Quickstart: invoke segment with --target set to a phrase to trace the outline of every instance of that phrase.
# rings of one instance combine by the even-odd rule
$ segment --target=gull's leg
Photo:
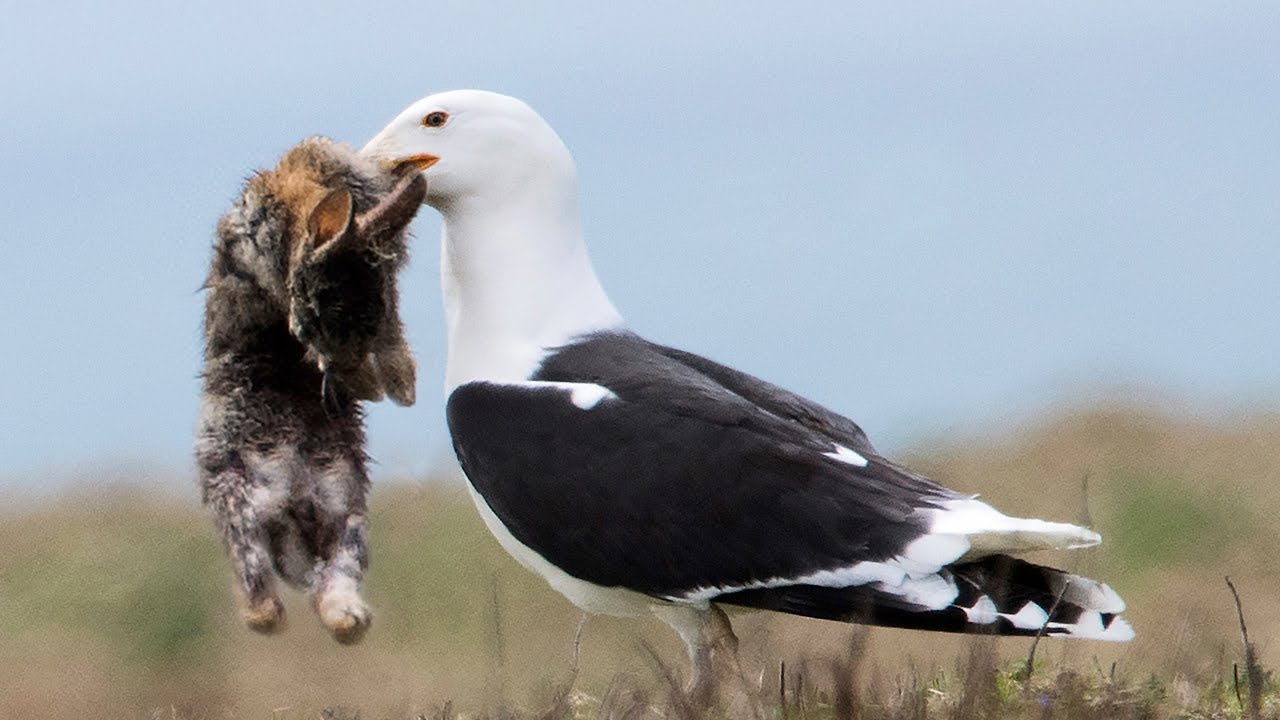
[[[704,608],[670,605],[653,608],[655,614],[675,630],[686,644],[692,666],[693,676],[687,692],[695,702],[721,708],[730,717],[748,720],[760,720],[764,716],[757,693],[752,688],[742,671],[738,657],[738,642],[726,615],[718,606],[710,605]]]

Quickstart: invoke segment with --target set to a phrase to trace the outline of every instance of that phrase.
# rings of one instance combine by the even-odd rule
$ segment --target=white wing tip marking
[[[997,607],[993,601],[986,595],[982,595],[971,608],[962,608],[966,615],[968,622],[975,624],[990,624],[996,622],[999,616]]]
[[[1060,591],[1064,601],[1099,612],[1113,614],[1118,614],[1126,610],[1126,603],[1110,586],[1105,583],[1074,575],[1067,575],[1065,589],[1060,586],[1054,591]]]
[[[823,453],[823,455],[843,463],[857,467],[867,467],[868,461],[865,457],[849,448],[839,444],[835,444],[835,451]]]
[[[1104,626],[1101,613],[1096,612],[1084,612],[1075,623],[1048,623],[1048,629],[1064,631],[1066,637],[1077,639],[1084,639],[1117,642],[1125,642],[1133,640],[1136,635],[1130,623],[1123,618],[1117,617],[1113,618],[1109,625]]]
[[[1133,640],[1136,634],[1129,622],[1123,618],[1114,618],[1109,625],[1096,635],[1079,635],[1082,637],[1088,637],[1094,639],[1119,642],[1127,642]],[[1101,623],[1101,618],[1099,617],[1099,626]]]
[[[1024,630],[1037,630],[1043,627],[1061,637],[1119,642],[1126,642],[1134,639],[1135,633],[1130,623],[1122,617],[1112,617],[1109,624],[1104,624],[1103,616],[1110,613],[1091,608],[1081,613],[1074,623],[1050,622],[1048,613],[1036,603],[1028,601],[1016,614],[998,613],[986,620],[987,615],[979,610],[986,610],[984,602],[991,603],[984,595],[973,608],[964,610],[970,622],[977,623],[994,622],[996,616],[1005,618],[1017,628]],[[993,603],[990,609],[995,610]]]
[[[1027,630],[1035,630],[1045,626],[1049,617],[1045,610],[1035,603],[1028,601],[1016,614],[1000,613],[1001,617],[1005,618],[1017,628]]]

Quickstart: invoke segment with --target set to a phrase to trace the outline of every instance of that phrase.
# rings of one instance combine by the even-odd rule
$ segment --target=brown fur
[[[211,509],[231,558],[246,624],[263,633],[283,629],[285,612],[274,588],[275,575],[310,593],[320,618],[341,643],[361,639],[372,616],[357,591],[367,564],[366,496],[369,486],[360,400],[380,398],[384,391],[403,405],[413,402],[413,364],[398,317],[394,274],[405,262],[405,230],[426,192],[420,175],[400,178],[384,173],[345,146],[323,138],[311,138],[289,150],[275,169],[251,176],[231,210],[220,220],[206,290],[203,394],[196,449],[203,502]]]

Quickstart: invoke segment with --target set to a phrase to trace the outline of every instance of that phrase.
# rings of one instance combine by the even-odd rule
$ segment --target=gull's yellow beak
[[[428,154],[418,154],[390,161],[387,164],[391,170],[398,173],[403,172],[412,168],[419,172],[424,171],[439,161],[439,157]]]

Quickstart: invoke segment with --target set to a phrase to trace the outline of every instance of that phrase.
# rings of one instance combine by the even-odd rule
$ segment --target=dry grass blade
[[[862,715],[857,689],[857,675],[865,651],[867,634],[864,628],[856,626],[851,629],[846,652],[841,656],[831,659],[831,669],[833,688],[835,717],[839,720],[855,720]]]
[[[557,720],[570,716],[573,704],[572,699],[573,689],[579,674],[582,636],[587,617],[584,612],[581,617],[576,627],[572,643],[569,677],[564,681],[556,685],[552,694],[552,701],[550,707],[539,716],[540,720]]]
[[[993,638],[989,636],[976,636],[970,647],[965,663],[960,672],[962,685],[952,716],[953,720],[985,720],[994,716],[999,702],[996,692],[997,677],[996,658]]]
[[[572,701],[573,679],[566,682],[558,684],[553,691],[552,701],[548,709],[539,714],[539,720],[561,720],[570,716],[572,709]]]
[[[1262,709],[1262,694],[1264,679],[1263,670],[1257,661],[1255,647],[1250,641],[1240,598],[1236,589],[1229,576],[1224,579],[1233,597],[1235,605],[1240,628],[1244,652],[1248,698],[1248,705],[1242,709],[1250,720],[1260,720]]]
[[[699,698],[691,698],[684,690],[678,674],[670,666],[663,662],[660,656],[651,644],[646,641],[642,641],[641,646],[667,687],[669,702],[668,710],[671,716],[680,720],[698,720],[706,712],[705,701],[699,702]]]
[[[779,681],[778,704],[781,717],[785,719],[787,713],[786,684],[786,664],[784,659],[779,664]]]
[[[1029,681],[1033,678],[1035,656],[1039,643],[1046,633],[1048,626],[1048,620],[1046,620],[1044,625],[1041,626],[1031,642],[1023,671],[1021,676],[1024,681]],[[1052,618],[1057,610],[1059,605],[1068,585],[1064,583],[1063,587],[1057,594],[1047,613],[1047,618]]]
[[[664,717],[662,711],[652,705],[647,692],[639,684],[635,676],[628,673],[620,673],[613,678],[594,720],[643,720],[647,718]]]

